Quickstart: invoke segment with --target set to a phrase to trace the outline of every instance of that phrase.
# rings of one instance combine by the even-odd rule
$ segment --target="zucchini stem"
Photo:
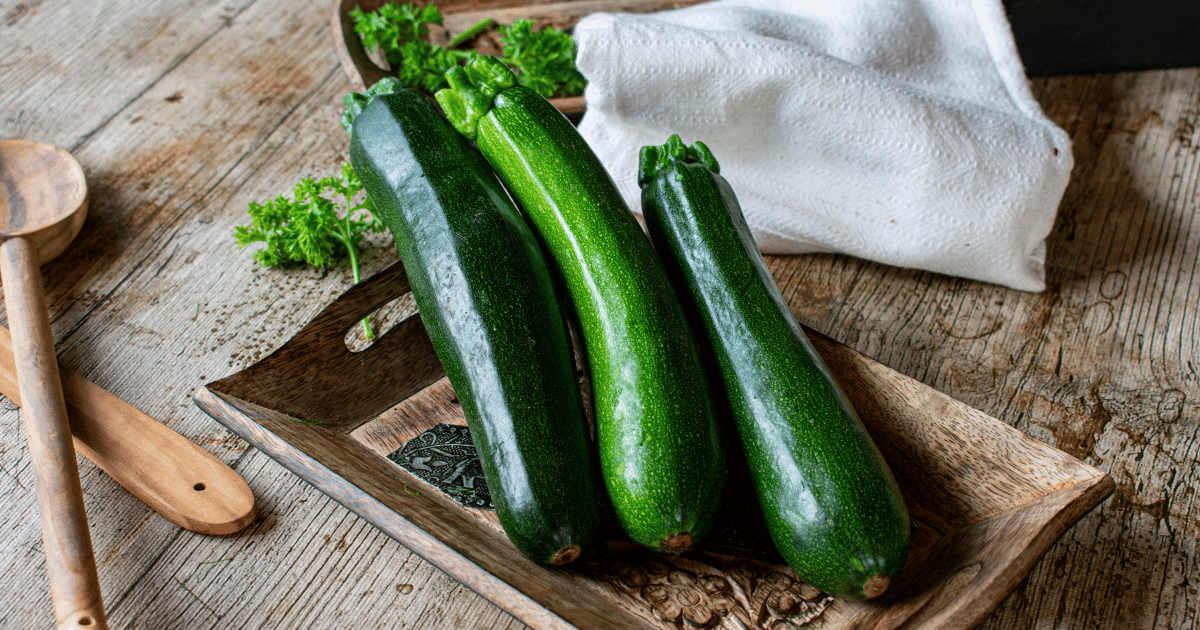
[[[702,142],[698,141],[689,146],[685,145],[677,134],[673,134],[667,140],[665,144],[644,146],[640,149],[639,156],[638,182],[640,186],[646,186],[656,178],[660,171],[675,163],[684,164],[698,164],[702,165],[715,174],[719,174],[719,165],[712,153]]]
[[[454,67],[445,74],[450,87],[438,91],[434,96],[449,121],[465,137],[474,140],[477,132],[479,120],[489,112],[497,95],[504,90],[517,84],[515,74],[501,60],[491,56],[478,56],[462,67]]]

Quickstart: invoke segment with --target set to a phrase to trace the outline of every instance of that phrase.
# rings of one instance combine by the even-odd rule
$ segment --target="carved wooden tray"
[[[507,0],[433,0],[444,15],[443,29],[430,25],[430,40],[443,45],[459,33],[489,17],[504,25],[523,18],[534,19],[538,29],[547,24],[565,30],[571,28],[582,17],[595,12],[650,12],[671,9],[698,3],[703,0],[566,0],[544,3]],[[334,0],[331,23],[335,49],[341,65],[356,90],[361,92],[388,74],[381,64],[365,51],[348,15],[357,6],[369,12],[392,0]],[[582,114],[586,108],[583,96],[549,99],[564,115],[573,116]],[[486,54],[499,54],[498,43],[487,37],[476,39],[474,48]]]
[[[459,464],[445,479],[455,478],[456,487],[440,489],[416,474],[445,462],[414,458],[419,467],[403,468],[387,456],[439,440],[427,430],[466,424],[410,299],[408,280],[398,262],[342,295],[286,344],[260,362],[198,390],[193,399],[202,409],[245,439],[412,550],[535,629],[564,628],[665,630],[669,628],[912,628],[967,629],[981,622],[1027,574],[1049,547],[1083,515],[1114,491],[1111,477],[988,416],[813,332],[812,339],[849,395],[897,477],[914,521],[912,549],[906,570],[888,594],[867,603],[833,600],[804,584],[782,563],[756,525],[757,511],[733,500],[711,542],[695,552],[672,558],[641,551],[616,533],[568,568],[543,567],[524,558],[506,539],[492,511],[473,507],[472,475]],[[351,350],[361,317],[391,309],[387,321],[375,323],[386,332],[364,350]],[[752,496],[750,487],[731,481],[731,497]],[[450,459],[448,446],[437,459]]]

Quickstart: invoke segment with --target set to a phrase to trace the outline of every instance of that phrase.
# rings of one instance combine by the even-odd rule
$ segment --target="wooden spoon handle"
[[[212,535],[227,535],[241,530],[254,520],[256,513],[255,498],[248,484],[233,470],[207,451],[142,411],[66,367],[58,366],[75,448],[140,500],[176,525],[195,532]],[[0,327],[0,393],[21,405],[12,350],[12,339],[7,329]]]
[[[13,331],[13,347],[31,461],[34,473],[47,570],[59,629],[104,630],[107,625],[67,415],[58,372],[48,314],[36,252],[25,238],[13,237],[0,243],[0,276],[3,282],[7,315]]]

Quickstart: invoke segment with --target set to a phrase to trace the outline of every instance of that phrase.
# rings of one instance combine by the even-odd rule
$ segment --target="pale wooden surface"
[[[523,627],[227,432],[191,404],[192,390],[247,366],[287,339],[349,284],[349,269],[262,271],[232,244],[232,227],[244,221],[246,203],[287,191],[301,175],[327,175],[343,162],[348,141],[337,123],[341,97],[350,87],[332,51],[328,4],[265,0],[42,3],[4,0],[0,13],[0,135],[52,142],[70,150],[85,168],[92,197],[88,220],[66,255],[42,268],[59,356],[66,365],[202,445],[243,475],[257,494],[261,516],[241,534],[216,538],[184,531],[154,513],[85,460],[79,464],[109,621],[113,628],[514,628]],[[1072,135],[1077,164],[1049,244],[1049,289],[1040,295],[828,255],[773,259],[770,264],[802,322],[1112,474],[1117,493],[1066,534],[982,628],[1170,629],[1198,627],[1198,428],[1200,421],[1198,154],[1200,150],[1200,69],[1038,79],[1033,88],[1048,115]],[[25,440],[14,406],[5,406],[0,446],[0,628],[49,628],[53,624]],[[393,260],[389,247],[367,251],[367,274]]]

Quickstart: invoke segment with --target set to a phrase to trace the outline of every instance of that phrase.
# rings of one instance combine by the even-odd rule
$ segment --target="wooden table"
[[[351,282],[349,269],[266,271],[232,243],[233,227],[246,221],[246,204],[288,191],[301,176],[330,174],[345,161],[348,139],[337,122],[348,83],[333,54],[327,4],[281,0],[66,2],[0,2],[0,137],[37,139],[63,146],[80,160],[89,178],[92,208],[81,234],[64,256],[42,269],[61,361],[205,447],[242,474],[257,494],[261,517],[238,536],[209,537],[182,530],[151,511],[81,457],[82,480],[109,618],[114,628],[519,628],[523,625],[461,586],[237,438],[196,408],[189,397],[196,388],[254,362],[286,340]],[[1073,137],[1076,166],[1049,243],[1047,291],[1036,294],[828,255],[772,258],[771,268],[802,322],[1110,473],[1118,483],[1114,496],[1072,528],[983,628],[1172,629],[1198,626],[1200,363],[1200,68],[1038,79],[1033,87],[1045,111]],[[52,621],[25,439],[16,408],[6,400],[0,412],[0,629],[49,628]],[[379,241],[366,251],[367,274],[394,260],[392,246]]]

